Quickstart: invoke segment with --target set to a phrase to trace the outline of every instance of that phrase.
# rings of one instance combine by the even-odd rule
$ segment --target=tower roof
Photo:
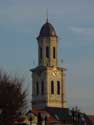
[[[53,26],[51,25],[53,24],[51,24],[47,21],[42,27],[40,31],[40,32],[39,36],[42,37],[53,36],[57,36],[56,33],[56,32]]]

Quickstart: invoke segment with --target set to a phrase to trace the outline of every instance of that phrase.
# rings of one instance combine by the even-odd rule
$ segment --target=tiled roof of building
[[[32,112],[36,115],[38,115],[38,113],[41,113],[43,118],[45,115],[48,115],[48,123],[50,123],[57,122],[56,118],[55,118],[51,115],[50,115],[48,111],[44,110],[32,110]]]
[[[69,109],[67,108],[61,108],[51,107],[47,107],[46,109],[51,115],[57,119],[57,121],[63,122],[67,121],[65,122],[70,123],[71,121],[71,117],[69,115]]]
[[[48,115],[48,123],[58,123],[62,122],[63,124],[64,120],[68,123],[70,123],[70,121],[71,121],[69,116],[68,113],[69,115],[67,107],[66,109],[62,108],[58,108],[48,107],[44,110],[33,110],[32,112],[37,115],[39,114],[37,113],[41,113],[43,117],[44,116],[46,115],[44,114]]]
[[[53,122],[58,123],[65,123],[67,125],[71,124],[69,125],[71,125],[73,121],[72,122],[72,117],[69,113],[69,109],[67,108],[60,108],[52,107],[49,107],[45,108],[45,110],[33,110],[33,114],[34,112],[37,116],[39,112],[40,113],[44,116],[46,115],[44,114],[48,114],[49,115],[48,119],[48,123],[55,123]],[[85,121],[87,124],[88,125],[93,125],[91,121],[86,114],[84,114],[80,112],[79,112],[81,116],[83,116],[85,120]],[[82,119],[81,117],[80,121]]]
[[[88,115],[88,117],[91,121],[93,125],[94,125],[94,115]]]

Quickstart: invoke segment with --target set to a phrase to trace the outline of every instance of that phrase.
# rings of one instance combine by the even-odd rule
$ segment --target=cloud
[[[80,27],[70,27],[69,29],[74,32],[78,33],[87,34],[85,35],[89,34],[93,34],[94,36],[94,27],[89,27],[91,28],[85,27],[86,28]]]
[[[82,26],[83,27],[69,26],[69,28],[68,29],[69,31],[68,32],[70,32],[70,36],[73,37],[74,41],[77,41],[78,42],[79,41],[80,44],[79,45],[81,45],[81,43],[83,44],[83,42],[86,43],[87,46],[88,44],[91,45],[91,44],[94,45],[94,26],[93,25],[89,27],[88,26]],[[85,45],[85,44],[84,45]]]
[[[84,31],[84,29],[80,27],[70,27],[69,29],[74,32],[79,33],[83,33]]]

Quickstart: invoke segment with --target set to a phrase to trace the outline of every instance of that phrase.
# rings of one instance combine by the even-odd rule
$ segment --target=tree
[[[16,116],[16,113],[21,111],[21,110],[25,108],[26,104],[27,100],[26,102],[27,90],[25,90],[27,89],[23,90],[23,81],[16,78],[14,78],[10,76],[6,73],[4,73],[0,72],[0,114],[1,112],[0,117],[0,123],[1,121],[0,125],[12,125],[14,124],[14,120]]]

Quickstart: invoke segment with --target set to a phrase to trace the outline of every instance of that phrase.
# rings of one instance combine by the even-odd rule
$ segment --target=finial
[[[48,8],[46,11],[46,21],[48,24]]]

